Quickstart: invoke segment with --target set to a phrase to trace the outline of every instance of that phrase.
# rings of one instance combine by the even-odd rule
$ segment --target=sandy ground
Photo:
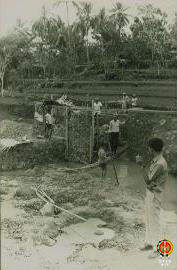
[[[116,162],[117,171],[119,176],[120,186],[116,186],[112,167],[110,163],[108,170],[108,177],[104,180],[100,179],[100,173],[99,169],[73,174],[61,172],[59,167],[67,166],[65,164],[53,165],[46,167],[36,167],[32,170],[11,172],[4,172],[1,176],[1,210],[2,232],[1,236],[2,258],[1,262],[2,270],[41,270],[48,269],[53,270],[57,269],[68,270],[74,269],[79,270],[95,270],[99,269],[108,270],[118,270],[163,269],[159,261],[160,257],[152,260],[148,259],[148,252],[140,252],[139,248],[143,243],[145,229],[143,220],[145,187],[143,182],[141,173],[137,166],[131,162],[126,158]],[[171,270],[175,270],[177,265],[176,251],[177,241],[176,227],[177,223],[177,182],[175,178],[171,177],[166,192],[165,201],[167,225],[167,233],[166,237],[174,243],[174,252],[171,256],[171,263],[167,268]],[[66,214],[60,212],[50,216],[42,216],[40,210],[44,204],[36,195],[31,187],[38,183],[45,192],[53,198],[56,204],[87,219],[87,221],[83,222]]]

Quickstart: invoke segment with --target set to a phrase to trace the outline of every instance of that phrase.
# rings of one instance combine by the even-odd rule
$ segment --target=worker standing
[[[49,108],[45,116],[45,137],[51,139],[52,133],[53,133],[54,123],[54,119],[53,117],[50,109]]]
[[[101,110],[102,104],[99,100],[100,99],[96,98],[94,104],[93,103],[94,116],[97,116],[101,114]]]
[[[130,103],[130,99],[128,95],[124,92],[122,98],[122,110],[126,112],[129,104]]]
[[[133,94],[131,102],[132,104],[132,108],[136,108],[137,107],[138,99],[136,95],[137,94]]]
[[[124,122],[126,121],[122,122],[118,119],[118,114],[114,114],[113,120],[110,121],[110,128],[109,126],[110,134],[110,143],[111,149],[113,156],[115,156],[117,152],[118,144],[119,146],[120,134],[120,125],[126,123]]]

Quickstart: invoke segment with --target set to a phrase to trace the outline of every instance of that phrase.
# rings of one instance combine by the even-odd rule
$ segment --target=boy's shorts
[[[101,162],[100,161],[99,166],[101,169],[106,169],[107,165],[107,163],[105,162]]]
[[[46,126],[48,129],[52,129],[52,124],[46,124]]]

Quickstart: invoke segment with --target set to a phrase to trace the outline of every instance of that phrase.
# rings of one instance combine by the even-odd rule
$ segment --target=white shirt
[[[162,155],[161,154],[159,155],[152,160],[149,170],[148,174],[149,180],[151,180],[155,174],[157,170],[158,168],[159,170],[159,166],[162,166],[164,170],[164,172],[167,172],[168,170],[168,166],[166,161]]]
[[[97,113],[98,114],[102,113],[101,112],[102,103],[101,102],[97,102],[97,104],[95,101],[93,106],[94,108],[94,115]]]
[[[132,106],[136,106],[137,104],[138,98],[137,97],[133,97],[132,100]]]
[[[120,130],[120,121],[118,120],[115,121],[114,119],[110,121],[110,132],[119,132]]]
[[[46,122],[48,124],[53,124],[53,118],[51,114],[47,113],[45,116]]]

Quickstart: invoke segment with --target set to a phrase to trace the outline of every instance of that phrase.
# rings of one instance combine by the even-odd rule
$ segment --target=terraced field
[[[58,85],[58,87],[41,87],[35,88],[30,82],[28,88],[22,89],[22,92],[13,92],[13,98],[9,97],[0,98],[0,105],[9,104],[18,104],[23,103],[32,104],[34,101],[43,99],[44,97],[53,95],[54,99],[59,97],[65,92],[68,96],[68,97],[74,100],[80,100],[80,105],[84,105],[85,101],[88,101],[89,104],[93,98],[98,97],[103,101],[115,101],[121,98],[123,92],[127,93],[130,96],[135,93],[139,99],[139,105],[145,108],[149,109],[172,110],[176,110],[177,106],[177,81],[166,81],[168,80],[155,81],[151,80],[151,81],[89,81],[61,81]]]
[[[78,99],[84,100],[93,98],[96,96],[100,97],[101,100],[110,100],[114,101],[121,96],[124,91],[130,96],[135,93],[139,97],[140,105],[147,107],[151,106],[154,107],[165,108],[173,110],[177,107],[177,81],[133,81],[135,82],[117,81],[82,81],[74,82],[70,81],[66,81],[62,83],[62,88],[48,88],[30,89],[22,95],[27,95],[32,98],[39,99],[46,95],[53,95],[57,97],[65,92],[71,97]]]

